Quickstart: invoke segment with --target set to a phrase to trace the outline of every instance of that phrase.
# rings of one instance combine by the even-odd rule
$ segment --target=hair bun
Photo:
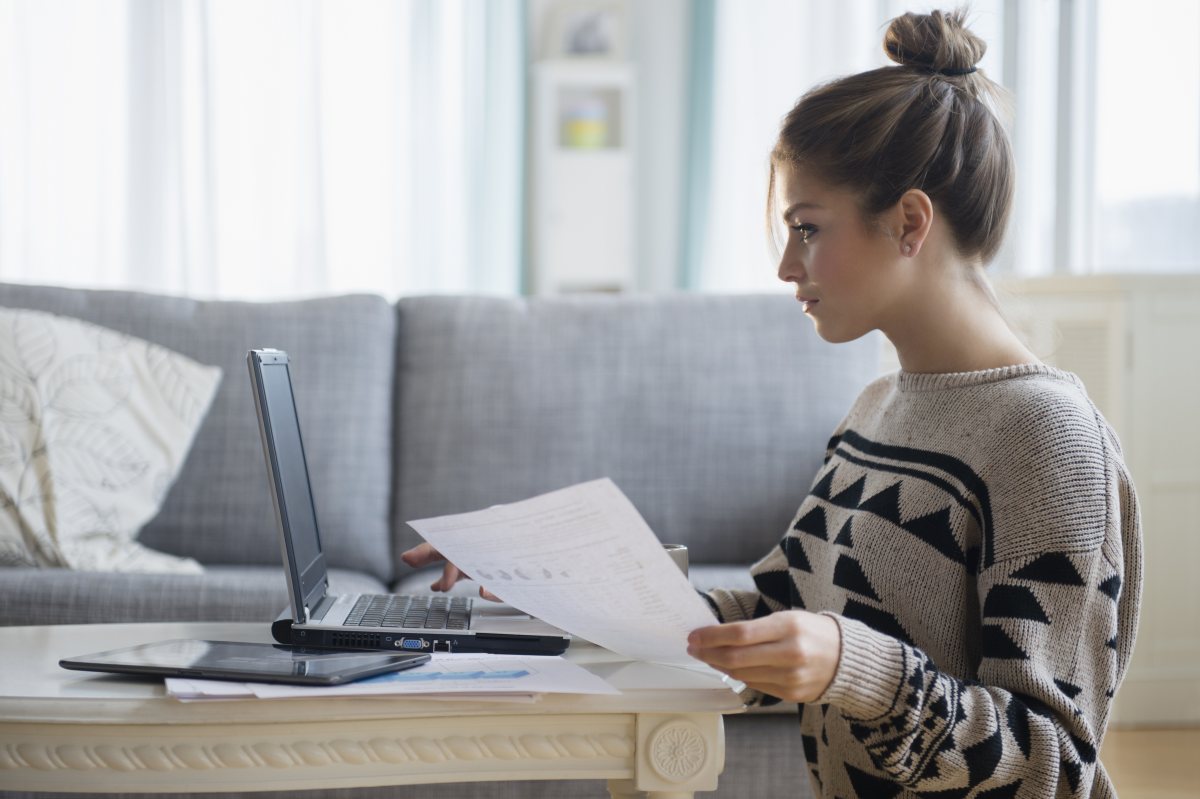
[[[901,65],[918,66],[935,72],[960,73],[970,71],[983,56],[986,50],[986,43],[965,26],[965,10],[958,9],[949,13],[935,10],[928,14],[906,13],[892,20],[884,38],[883,49],[891,60]]]

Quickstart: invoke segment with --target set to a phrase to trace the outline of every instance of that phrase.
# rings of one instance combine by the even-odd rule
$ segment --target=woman
[[[1114,791],[1097,757],[1112,701],[1132,651],[1142,573],[1137,500],[1116,439],[1075,376],[1041,364],[1005,323],[983,270],[1001,247],[1016,175],[1009,142],[994,110],[1003,92],[975,68],[986,46],[963,25],[963,13],[934,13],[893,19],[883,45],[897,65],[844,78],[809,91],[786,117],[772,159],[767,225],[775,231],[777,213],[787,229],[778,277],[791,283],[822,339],[842,343],[879,329],[896,345],[902,369],[867,386],[829,442],[825,465],[779,546],[752,569],[757,592],[715,590],[707,596],[721,624],[692,632],[689,652],[764,696],[800,702],[803,748],[815,792],[826,797],[993,797],[1110,796]],[[437,554],[414,551],[405,560],[421,566]],[[457,574],[451,565],[438,587],[449,588]]]

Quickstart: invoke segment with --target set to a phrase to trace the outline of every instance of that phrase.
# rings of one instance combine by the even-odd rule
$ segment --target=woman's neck
[[[1040,363],[1009,327],[999,310],[981,287],[971,279],[967,270],[977,268],[969,265],[955,265],[942,272],[944,279],[922,280],[918,295],[901,302],[906,307],[889,323],[880,328],[895,346],[904,372],[947,373],[976,371],[1028,363]]]

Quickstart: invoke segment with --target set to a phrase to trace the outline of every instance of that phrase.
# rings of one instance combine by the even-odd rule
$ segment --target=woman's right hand
[[[449,562],[429,543],[423,543],[401,554],[402,561],[411,567],[418,568],[439,562],[446,561],[441,578],[430,585],[430,589],[437,592],[447,592],[461,579],[472,579],[453,564]],[[500,598],[480,586],[480,597],[491,601],[502,602]]]

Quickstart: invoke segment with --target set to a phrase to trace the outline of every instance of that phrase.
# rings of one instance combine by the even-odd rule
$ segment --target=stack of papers
[[[256,698],[260,699],[330,697],[372,697],[391,696],[416,699],[489,701],[494,702],[536,702],[543,693],[564,693],[617,695],[621,693],[601,678],[578,665],[557,656],[523,656],[447,653],[434,653],[430,662],[417,667],[338,686],[307,686],[170,678],[166,680],[167,694],[185,702]]]

